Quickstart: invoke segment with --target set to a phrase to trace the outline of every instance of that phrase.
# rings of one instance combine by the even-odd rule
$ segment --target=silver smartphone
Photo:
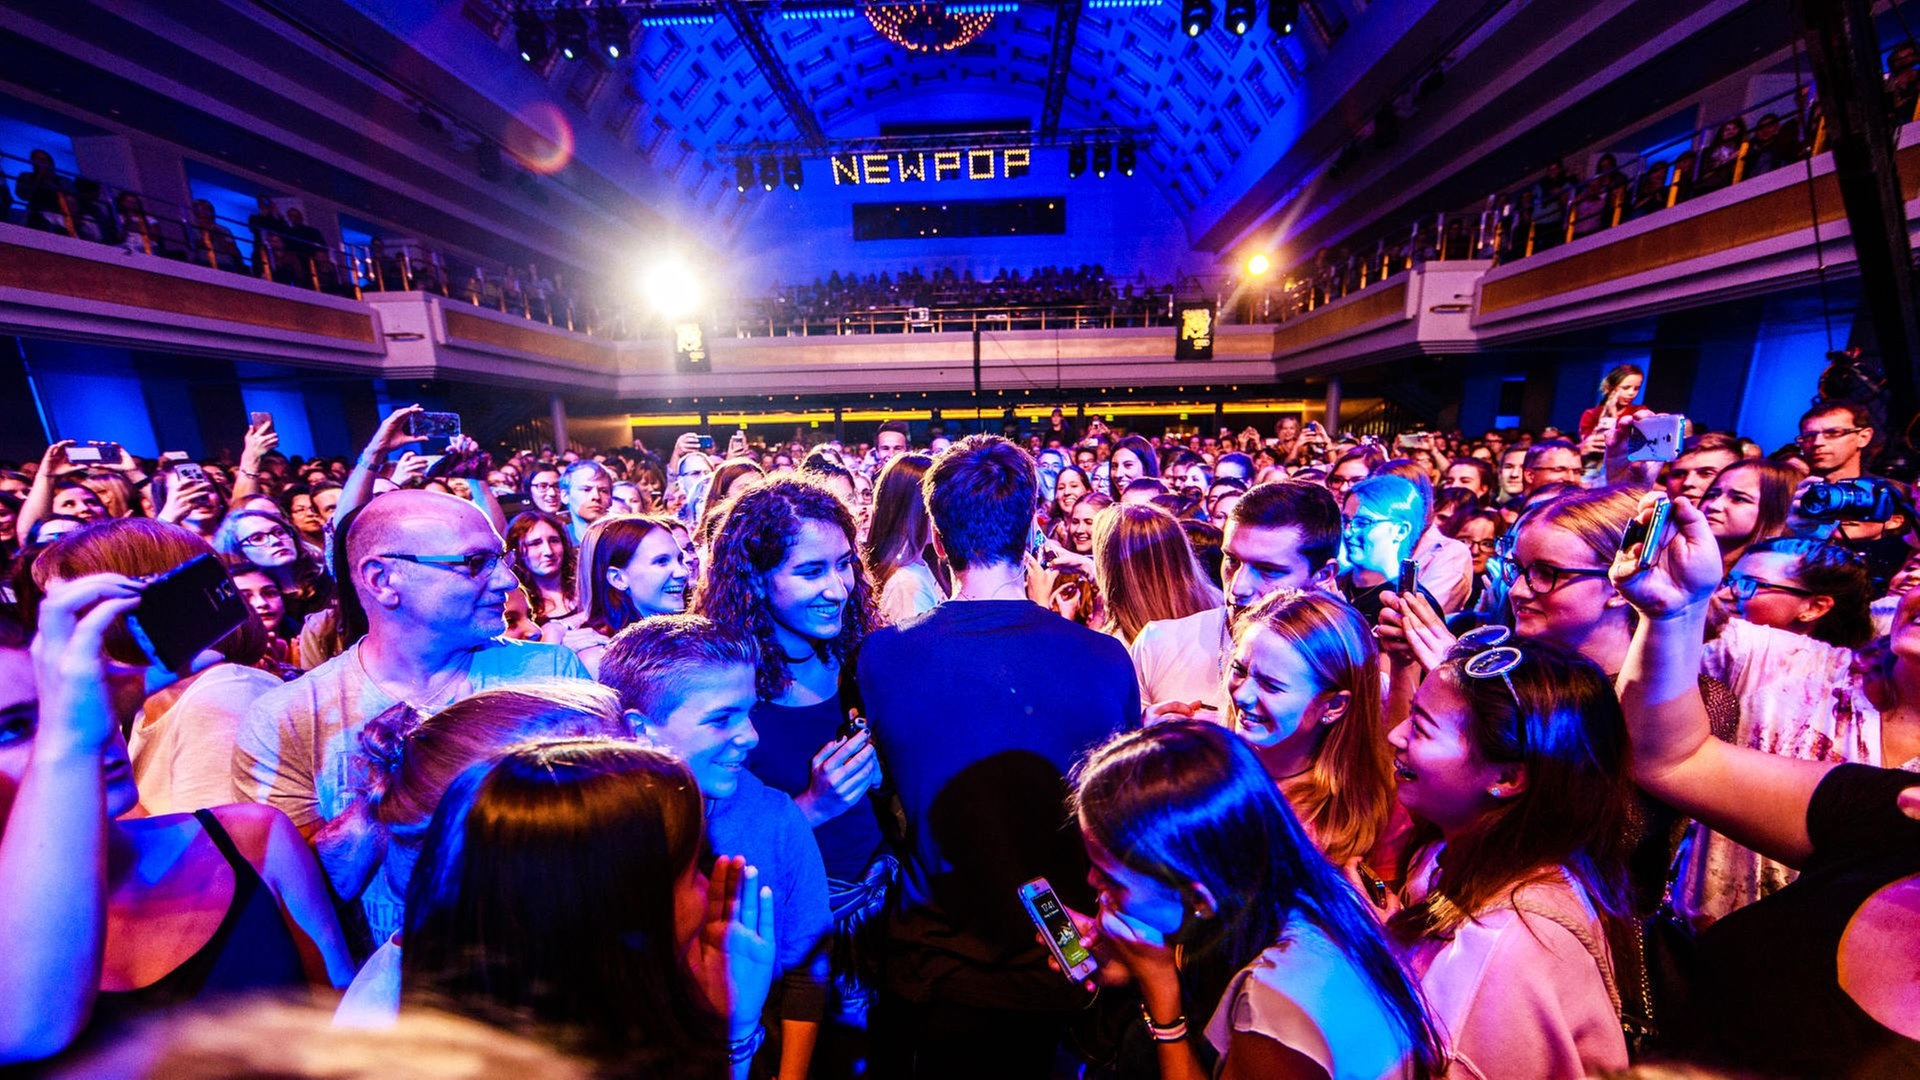
[[[1047,880],[1043,877],[1034,879],[1020,886],[1018,892],[1023,905],[1047,942],[1049,948],[1067,978],[1077,983],[1085,979],[1098,967],[1098,963],[1083,942],[1074,923],[1062,906]]]

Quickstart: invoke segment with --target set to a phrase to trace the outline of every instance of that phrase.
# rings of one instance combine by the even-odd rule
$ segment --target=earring
[[[1497,786],[1488,788],[1488,794],[1494,798],[1498,798],[1502,797],[1501,789]]]

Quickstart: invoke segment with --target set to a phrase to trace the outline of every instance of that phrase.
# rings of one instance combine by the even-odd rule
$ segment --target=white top
[[[565,630],[560,642],[573,652],[592,677],[597,678],[600,661],[610,642],[609,637],[585,626],[573,626]]]
[[[940,604],[945,598],[931,570],[922,561],[916,560],[898,568],[891,574],[882,590],[879,602],[880,613],[885,622],[891,625],[903,624]]]
[[[266,671],[232,663],[221,663],[202,671],[165,711],[151,716],[144,707],[136,716],[127,746],[144,816],[187,812],[233,803],[232,761],[236,737],[247,711],[258,697],[282,685],[281,679]]]
[[[1456,613],[1464,607],[1472,592],[1473,559],[1471,549],[1461,541],[1444,536],[1436,526],[1429,528],[1421,537],[1416,547],[1414,558],[1419,568],[1419,582],[1435,599],[1439,600],[1446,614]]]
[[[1212,719],[1224,718],[1229,699],[1225,675],[1232,644],[1226,628],[1227,609],[1224,605],[1179,618],[1153,621],[1144,626],[1129,649],[1139,684],[1142,706],[1169,701],[1203,701],[1216,709]]]
[[[1297,917],[1290,922],[1281,939],[1233,977],[1215,1009],[1205,1033],[1208,1041],[1225,1059],[1234,1032],[1255,1033],[1274,1040],[1318,1063],[1332,1080],[1396,1080],[1407,1075],[1411,1052],[1404,1036],[1395,1030],[1392,1016],[1360,969],[1313,923]]]
[[[400,1006],[402,958],[401,946],[390,937],[367,960],[344,993],[333,1019],[334,1026],[361,1028],[382,1028],[392,1026],[397,1020]]]

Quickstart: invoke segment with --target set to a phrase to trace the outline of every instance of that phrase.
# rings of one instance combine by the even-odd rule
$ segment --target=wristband
[[[1156,1024],[1144,1001],[1141,1005],[1141,1014],[1147,1030],[1153,1041],[1160,1043],[1172,1043],[1186,1040],[1188,1033],[1188,1022],[1184,1015],[1177,1017],[1171,1024],[1163,1026]]]
[[[740,1064],[750,1061],[757,1053],[765,1041],[766,1031],[764,1025],[756,1024],[752,1033],[741,1039],[729,1041],[729,1064]]]

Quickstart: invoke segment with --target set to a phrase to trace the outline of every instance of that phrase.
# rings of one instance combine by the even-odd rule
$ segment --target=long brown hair
[[[932,466],[932,456],[918,451],[894,456],[881,471],[876,489],[867,539],[862,547],[862,557],[874,590],[882,589],[894,572],[902,566],[925,559],[924,553],[931,541],[932,527],[922,488],[922,478]]]
[[[544,524],[553,529],[559,538],[563,551],[562,560],[558,572],[564,600],[577,608],[580,601],[577,578],[579,553],[565,523],[556,516],[537,509],[528,509],[517,514],[509,523],[505,539],[508,549],[514,553],[514,572],[528,595],[533,616],[539,621],[561,613],[545,611],[545,600],[520,551],[520,546],[534,526]]]
[[[1189,616],[1222,604],[1221,592],[1204,579],[1177,518],[1155,506],[1134,504],[1109,507],[1096,518],[1093,539],[1093,559],[1096,579],[1106,602],[1109,621],[1130,645],[1147,622]]]
[[[1282,790],[1321,850],[1336,864],[1370,852],[1386,829],[1395,804],[1391,749],[1386,739],[1378,650],[1366,619],[1344,600],[1323,591],[1280,590],[1258,601],[1237,622],[1234,633],[1236,643],[1257,628],[1276,634],[1306,664],[1320,693],[1345,691],[1350,698],[1346,713],[1328,727],[1316,748],[1309,771]]]
[[[1754,472],[1759,478],[1755,526],[1751,533],[1735,542],[1722,544],[1723,556],[1734,559],[1751,545],[1787,535],[1787,524],[1800,474],[1790,467],[1763,459],[1741,460],[1720,471],[1708,488],[1709,493],[1731,474],[1742,470]]]
[[[656,530],[672,531],[678,522],[666,515],[608,515],[590,525],[581,543],[577,559],[575,592],[576,602],[585,606],[584,626],[609,637],[642,616],[626,593],[611,586],[606,576],[610,568],[623,568],[629,564],[644,538]]]
[[[1563,867],[1613,930],[1628,911],[1626,822],[1634,789],[1628,771],[1626,727],[1613,683],[1599,667],[1570,649],[1535,639],[1514,639],[1522,660],[1505,677],[1475,678],[1464,673],[1466,657],[1449,661],[1430,676],[1448,680],[1465,701],[1464,740],[1480,760],[1524,768],[1526,783],[1520,791],[1489,806],[1469,828],[1445,841],[1433,887],[1423,901],[1392,916],[1388,926],[1403,942],[1450,937],[1465,922],[1511,899],[1522,887],[1555,879]],[[1427,840],[1438,839],[1431,826],[1422,826]],[[1408,845],[1410,861],[1423,844]]]

